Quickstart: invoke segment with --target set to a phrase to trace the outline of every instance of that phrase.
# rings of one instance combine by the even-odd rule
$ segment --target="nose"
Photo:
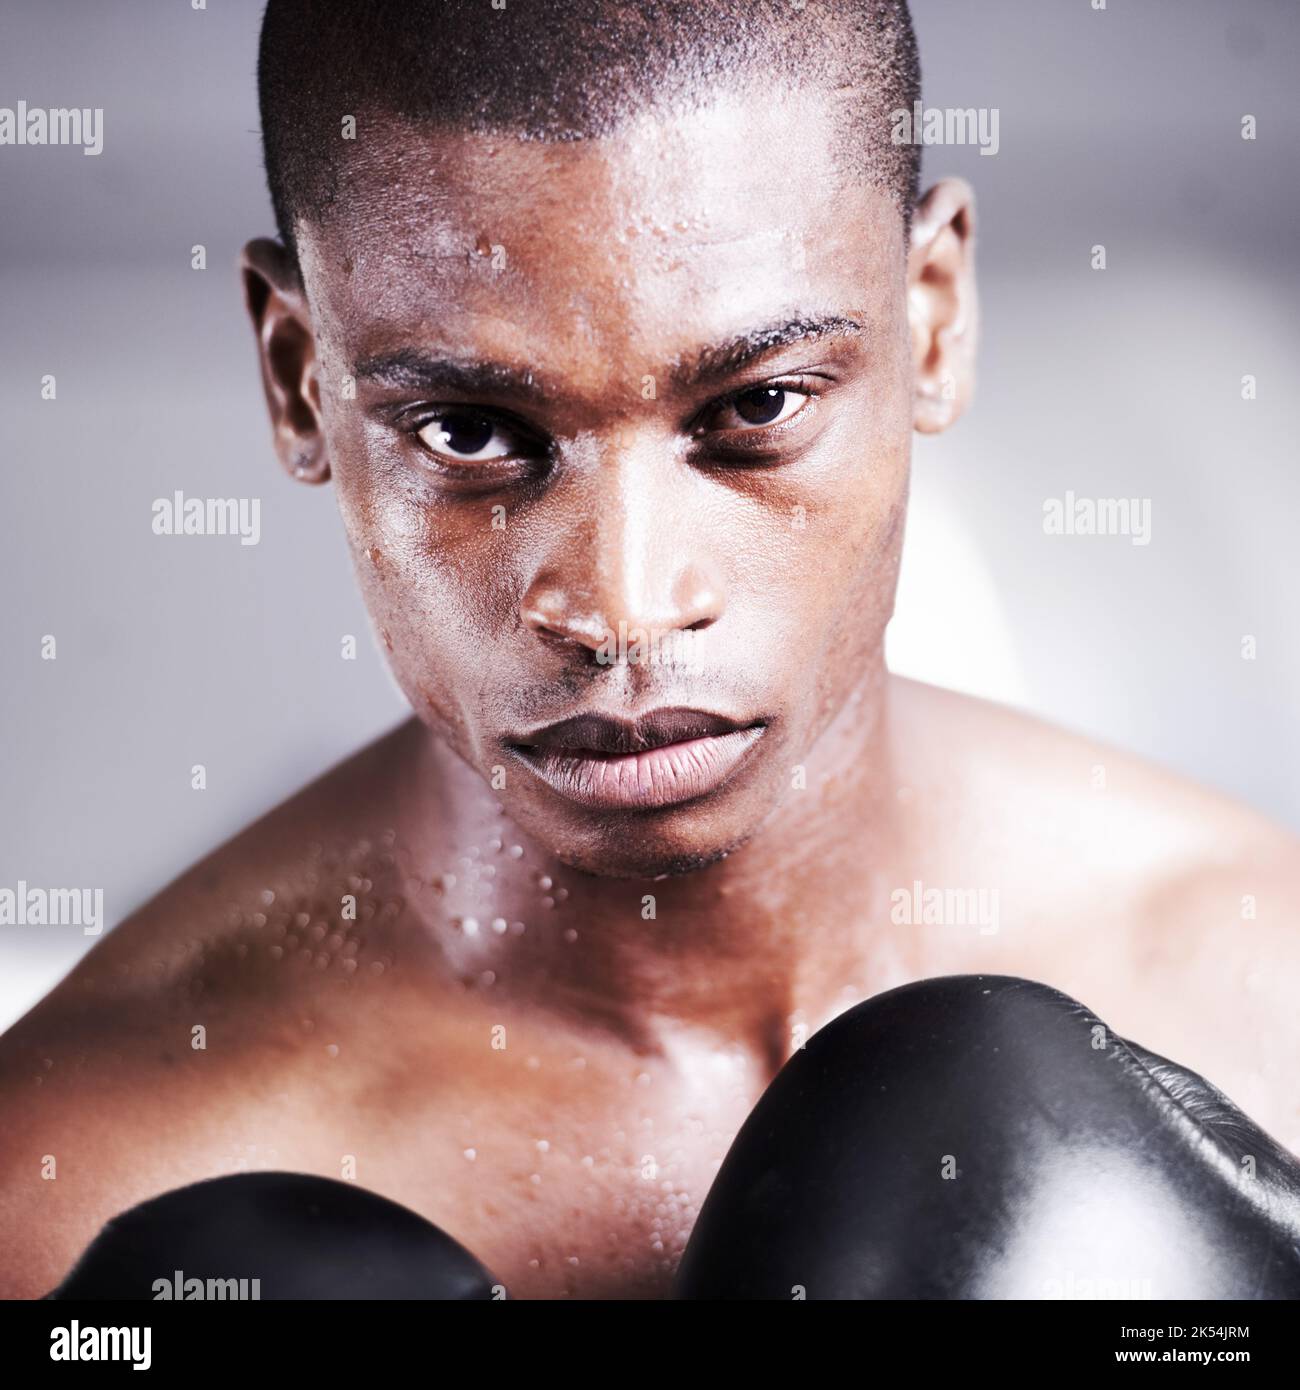
[[[541,638],[594,652],[610,642],[650,642],[656,633],[667,636],[702,631],[720,620],[725,604],[715,545],[711,546],[699,489],[704,480],[663,454],[661,445],[623,431],[591,466],[569,475],[547,502],[555,509],[552,546],[540,561],[521,601],[521,616],[526,627]]]

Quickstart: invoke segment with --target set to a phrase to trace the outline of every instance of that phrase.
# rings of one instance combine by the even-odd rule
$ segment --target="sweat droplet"
[[[499,935],[503,934],[508,930],[508,925],[505,919],[499,917],[492,920],[491,925],[493,932]]]
[[[476,1148],[466,1148],[463,1152],[466,1159],[472,1162],[476,1160],[477,1156]]]

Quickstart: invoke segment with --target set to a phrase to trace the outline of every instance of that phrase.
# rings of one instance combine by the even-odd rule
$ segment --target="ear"
[[[272,425],[274,447],[282,465],[292,476],[312,484],[327,481],[330,471],[324,436],[314,340],[308,307],[296,266],[287,250],[277,241],[259,238],[246,244],[240,263],[246,306],[256,332],[262,378]]]
[[[962,179],[945,179],[933,187],[920,202],[914,214],[908,260],[908,308],[914,371],[914,428],[921,433],[937,433],[951,425],[965,409],[973,392],[978,313],[974,271],[975,210],[973,189]]]

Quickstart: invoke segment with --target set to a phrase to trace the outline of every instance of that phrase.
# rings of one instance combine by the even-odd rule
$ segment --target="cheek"
[[[761,561],[751,566],[746,582],[760,603],[766,603],[774,621],[785,615],[796,620],[783,638],[807,653],[832,641],[852,646],[879,636],[890,613],[902,539],[910,463],[910,429],[895,392],[869,393],[858,409],[842,412],[807,466],[774,475],[763,498],[764,538]]]
[[[489,535],[490,520],[468,519],[473,538],[465,536],[467,518],[459,516],[451,527],[433,510],[388,494],[370,497],[364,506],[344,515],[355,559],[371,611],[384,614],[394,634],[401,633],[417,649],[449,655],[483,655],[484,645],[497,642],[512,620],[514,591],[504,546]]]
[[[465,699],[478,700],[494,669],[502,669],[499,645],[515,610],[506,538],[494,526],[490,501],[452,504],[435,497],[416,471],[366,453],[359,439],[346,439],[333,449],[336,494],[359,586],[376,632],[385,647],[393,673],[417,712],[453,728],[464,724]]]
[[[809,476],[780,501],[790,521],[774,544],[756,596],[782,630],[773,634],[780,661],[789,673],[796,742],[813,739],[834,717],[864,673],[878,667],[886,628],[892,615],[905,520],[910,457],[909,419],[894,398],[886,411],[873,413],[868,408],[844,420],[842,434],[830,443],[834,465],[821,475]]]
[[[431,633],[451,633],[458,624],[479,627],[494,607],[493,583],[500,572],[491,499],[479,501],[441,497],[432,480],[402,454],[394,432],[360,420],[348,409],[326,411],[333,481],[342,518],[359,579],[373,613],[380,609],[395,625],[412,625]]]

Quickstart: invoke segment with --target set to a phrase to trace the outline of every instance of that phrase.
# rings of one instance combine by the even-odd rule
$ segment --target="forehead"
[[[566,142],[438,130],[386,120],[358,123],[358,148],[344,160],[336,198],[324,223],[299,229],[300,255],[319,328],[355,357],[394,350],[414,340],[465,343],[501,360],[535,359],[544,346],[569,363],[603,355],[603,361],[661,360],[794,311],[847,312],[878,321],[902,294],[903,232],[901,215],[886,194],[865,182],[843,180],[833,159],[835,111],[818,91],[763,93],[723,92],[702,109],[675,113],[641,111],[608,137]]]

